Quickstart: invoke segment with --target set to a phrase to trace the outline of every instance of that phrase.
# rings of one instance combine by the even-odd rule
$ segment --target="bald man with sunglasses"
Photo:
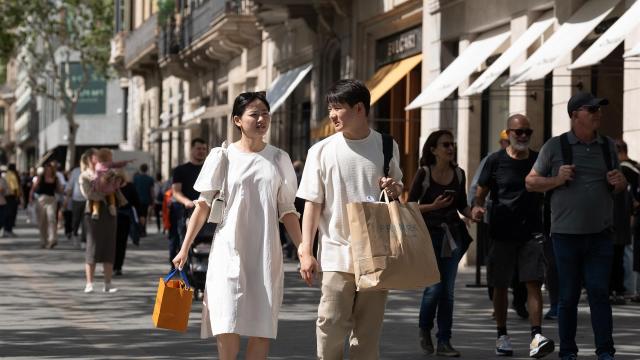
[[[478,185],[472,217],[481,219],[485,212],[484,203],[488,194],[492,200],[489,229],[493,241],[487,259],[487,274],[488,284],[494,288],[493,301],[497,331],[495,353],[499,356],[513,356],[513,350],[507,328],[508,288],[516,271],[520,282],[526,284],[527,292],[527,301],[531,326],[530,356],[536,358],[544,357],[554,351],[554,341],[542,335],[542,303],[541,286],[544,280],[544,259],[542,243],[537,235],[542,233],[541,196],[526,190],[525,180],[539,154],[529,148],[530,140],[533,131],[527,116],[520,114],[514,114],[507,119],[507,133],[511,144],[505,149],[494,153],[489,156],[478,180]]]

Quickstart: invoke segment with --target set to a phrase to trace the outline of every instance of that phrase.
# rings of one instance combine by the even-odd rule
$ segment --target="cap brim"
[[[593,98],[589,103],[590,106],[602,106],[607,105],[609,104],[609,100],[605,98]]]

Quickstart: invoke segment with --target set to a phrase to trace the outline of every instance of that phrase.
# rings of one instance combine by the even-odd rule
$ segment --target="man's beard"
[[[530,141],[524,142],[526,143],[516,141],[515,142],[515,139],[511,140],[511,145],[515,150],[520,151],[524,151],[528,149],[529,147]]]

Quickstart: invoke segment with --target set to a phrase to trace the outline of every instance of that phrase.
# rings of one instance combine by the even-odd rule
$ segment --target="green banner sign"
[[[98,76],[89,67],[89,80],[80,95],[76,110],[76,114],[106,114],[106,83],[105,79]],[[83,82],[83,73],[81,64],[77,63],[70,63],[69,68],[71,87],[75,89]]]

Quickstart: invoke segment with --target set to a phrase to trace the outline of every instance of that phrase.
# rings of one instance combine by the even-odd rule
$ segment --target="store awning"
[[[572,69],[579,68],[596,64],[611,53],[618,45],[624,41],[627,34],[634,30],[640,23],[640,2],[636,1],[607,31],[603,34],[572,64],[567,68]]]
[[[510,31],[493,33],[482,35],[474,41],[432,82],[421,92],[421,94],[408,105],[404,110],[410,110],[419,108],[432,103],[436,103],[443,100],[447,97],[466,79],[491,55],[510,37]]]
[[[640,42],[639,42],[630,50],[623,54],[623,58],[633,57],[636,56],[640,56]]]
[[[511,64],[537,40],[542,36],[542,34],[557,20],[550,13],[532,24],[502,55],[485,70],[482,74],[461,96],[469,96],[483,92],[488,87],[511,66]]]
[[[613,9],[620,0],[589,0],[576,12],[532,55],[527,60],[503,85],[511,85],[528,81],[541,79],[558,66],[565,56],[569,54]]]
[[[367,87],[370,91],[371,96],[370,105],[372,106],[416,66],[422,62],[422,54],[418,54],[408,58],[386,65],[377,70],[375,74],[366,82]],[[332,135],[335,131],[333,124],[327,116],[321,121],[321,125],[311,131],[311,138],[316,139],[326,137]]]
[[[307,64],[288,71],[282,74],[275,79],[267,90],[266,96],[270,106],[270,110],[272,113],[276,111],[304,78],[312,68],[312,64]]]

